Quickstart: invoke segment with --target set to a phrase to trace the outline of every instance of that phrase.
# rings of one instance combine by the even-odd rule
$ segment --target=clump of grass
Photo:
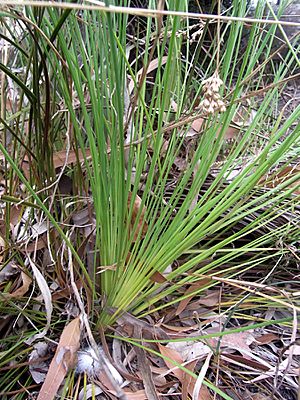
[[[282,63],[272,63],[272,46],[276,25],[269,26],[266,33],[260,23],[251,23],[248,41],[242,57],[240,52],[246,11],[246,2],[234,1],[228,14],[233,20],[217,23],[218,40],[207,47],[205,41],[210,19],[206,20],[198,42],[188,40],[190,34],[187,1],[166,5],[167,15],[146,16],[145,36],[132,39],[127,34],[128,14],[102,11],[101,6],[64,8],[58,4],[51,7],[10,7],[1,11],[2,23],[6,30],[3,39],[9,44],[6,65],[0,64],[6,92],[2,91],[1,102],[11,101],[8,89],[10,84],[19,95],[12,108],[1,114],[1,128],[5,139],[0,145],[4,164],[3,229],[1,233],[2,259],[3,269],[13,262],[38,285],[13,301],[5,294],[14,293],[15,283],[7,274],[1,282],[3,314],[10,320],[3,343],[3,367],[11,360],[24,361],[29,350],[21,341],[9,352],[9,346],[16,333],[15,321],[21,315],[20,331],[28,340],[47,326],[49,337],[57,338],[66,318],[84,312],[94,332],[112,326],[127,312],[142,320],[146,317],[158,320],[174,314],[174,308],[190,297],[200,298],[221,285],[226,293],[215,311],[227,318],[221,330],[234,321],[261,321],[270,308],[298,311],[295,295],[291,306],[286,298],[286,290],[281,289],[283,268],[293,271],[299,258],[295,249],[299,239],[299,169],[297,165],[300,131],[300,106],[288,115],[274,112],[285,83],[292,78],[298,63],[298,47],[288,53]],[[1,389],[4,396],[13,391],[20,379],[24,387],[32,385],[32,378],[24,366],[3,373]],[[52,300],[45,317],[36,293],[47,286]],[[9,230],[23,219],[27,231],[33,224],[36,232],[26,237]],[[220,157],[229,129],[236,128],[236,135],[226,157]],[[225,398],[230,398],[210,382],[206,381],[206,385]],[[266,86],[264,82],[271,64],[273,81]],[[260,3],[254,17],[261,20],[265,12]],[[282,327],[291,327],[292,317],[282,321]],[[261,312],[252,314],[254,303]],[[40,281],[32,264],[41,272]],[[293,297],[294,281],[288,294]],[[283,259],[289,259],[286,267],[281,264]],[[77,378],[70,375],[67,382],[73,381]],[[149,2],[149,8],[156,8],[156,4]]]

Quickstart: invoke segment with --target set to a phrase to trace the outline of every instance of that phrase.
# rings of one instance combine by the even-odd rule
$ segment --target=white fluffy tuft
[[[78,358],[76,370],[77,373],[85,373],[89,376],[96,376],[98,373],[100,369],[100,365],[97,359],[96,353],[92,347],[90,347],[83,350],[78,351]]]
[[[86,373],[90,377],[95,377],[99,374],[101,367],[97,357],[96,353],[91,346],[77,352],[78,359],[76,370],[78,374],[82,373]],[[123,378],[107,358],[101,346],[98,347],[100,353],[102,357],[105,361],[103,368],[109,370],[111,375],[115,379],[117,383],[121,385],[123,382]]]

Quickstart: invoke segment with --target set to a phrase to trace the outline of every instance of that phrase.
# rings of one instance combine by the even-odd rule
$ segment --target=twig
[[[234,103],[242,102],[247,99],[255,96],[271,89],[279,86],[291,80],[296,80],[294,79],[300,78],[300,73],[297,73],[278,82],[275,82],[266,86],[265,88],[259,89],[260,90],[250,92],[246,95],[242,97],[235,100],[234,99]],[[230,95],[228,94],[226,97],[227,97]]]
[[[285,296],[286,297],[284,291],[268,286],[250,282],[238,281],[239,280],[221,278],[217,276],[212,276],[211,279],[227,283],[233,286],[241,289],[247,292],[247,291],[258,295],[269,300],[271,300],[294,310],[300,312],[300,307],[294,305],[282,300],[268,295],[256,289],[258,287],[262,287],[264,290],[268,290],[279,293]],[[244,286],[240,283],[242,282],[248,286]],[[250,289],[250,286],[253,286],[255,289]]]
[[[22,6],[45,7],[51,7],[63,9],[86,10],[95,10],[107,12],[136,15],[148,17],[169,16],[177,16],[187,18],[210,20],[217,20],[231,22],[257,23],[274,25],[291,26],[300,27],[300,23],[287,21],[278,21],[266,19],[259,19],[255,18],[226,16],[222,15],[204,14],[185,12],[180,11],[160,10],[137,8],[117,6],[109,5],[111,6],[105,6],[103,2],[99,2],[98,5],[87,5],[70,3],[46,1],[18,0],[1,0],[1,6]]]
[[[219,75],[220,57],[220,42],[221,40],[220,35],[221,27],[220,25],[221,21],[219,18],[217,21],[217,46],[216,63],[216,71]],[[217,13],[218,11],[218,16],[222,15],[221,14],[221,0],[218,0],[218,8]]]

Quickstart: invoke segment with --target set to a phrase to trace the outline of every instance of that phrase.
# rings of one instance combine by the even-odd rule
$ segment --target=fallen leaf
[[[199,359],[199,358],[203,358],[203,356],[205,356],[211,351],[209,347],[205,344],[199,341],[182,341],[178,342],[170,342],[166,347],[175,350],[179,354],[183,361],[190,361],[196,358]]]
[[[14,226],[19,222],[22,216],[22,212],[24,211],[24,207],[16,205],[12,205],[10,208],[10,223]]]
[[[256,338],[256,340],[260,346],[261,345],[268,344],[274,341],[279,340],[279,337],[277,335],[270,333],[269,334],[265,334],[261,336]]]
[[[48,244],[47,241],[47,233],[44,233],[40,235],[37,240],[31,241],[26,247],[26,251],[29,253],[40,250],[46,248]]]
[[[45,304],[46,314],[46,319],[47,323],[43,331],[26,340],[25,343],[30,344],[37,339],[39,339],[45,336],[50,326],[53,308],[52,301],[51,293],[47,283],[44,277],[34,263],[28,255],[27,257],[30,263],[33,273],[38,285],[41,292],[41,295],[43,299]]]
[[[136,241],[139,235],[143,237],[146,233],[148,228],[148,226],[145,220],[146,207],[144,205],[142,209],[142,199],[137,195],[136,194],[134,201],[131,215],[130,224],[130,234],[132,234],[132,231],[135,229],[133,237],[133,241]],[[132,209],[131,208],[132,197],[132,193],[129,193],[128,198],[128,210]],[[138,223],[137,221],[138,218]]]
[[[151,371],[149,360],[147,359],[145,350],[141,348],[135,346],[134,350],[137,356],[138,365],[139,369],[139,372],[142,378],[145,392],[148,400],[159,400],[158,394],[156,390],[154,382],[153,375]],[[140,338],[142,337],[142,332],[141,328],[137,328],[134,333],[134,334]]]
[[[207,278],[203,278],[197,282],[190,285],[186,291],[185,290],[184,296],[190,294],[190,296],[186,298],[181,301],[180,302],[177,308],[176,313],[175,315],[179,315],[180,313],[184,311],[188,304],[193,298],[194,296],[198,294],[197,292],[211,282],[211,279]],[[204,305],[211,306],[216,305],[219,299],[219,291],[215,291],[207,295],[204,295],[199,298],[199,303]]]
[[[184,360],[182,358],[179,352],[169,347],[165,346],[162,345],[158,343],[158,345],[160,352],[163,356],[175,361],[178,364],[183,364]],[[184,377],[184,372],[173,363],[167,359],[164,358],[164,361],[167,366],[178,379],[179,379],[181,383]]]
[[[206,387],[202,385],[209,366],[210,360],[213,354],[212,350],[210,352],[207,356],[205,361],[198,375],[198,376],[191,389],[192,393],[192,400],[207,400],[212,398],[207,388],[208,387]]]
[[[199,118],[194,121],[193,122],[191,126],[198,134],[201,130],[202,126],[204,122],[204,119],[203,118]]]
[[[244,332],[240,332],[228,334],[220,338],[215,338],[207,339],[208,344],[214,348],[216,348],[220,339],[220,345],[222,349],[227,348],[238,351],[246,358],[250,359],[252,351],[249,345],[255,341],[254,337],[250,331],[246,331]]]
[[[166,56],[162,56],[164,57],[157,58],[151,61],[148,66],[147,69],[146,75],[153,71],[153,70],[157,69],[158,66],[162,66],[165,64],[166,64],[168,57]],[[134,88],[135,82],[134,84],[134,80],[130,77],[129,76],[130,81],[128,86],[128,90],[129,94],[131,94]],[[144,68],[141,68],[137,73],[136,78],[136,80],[137,82],[142,75],[144,71]]]
[[[292,371],[291,370],[290,372],[288,367],[290,363],[289,357],[288,357],[280,363],[276,365],[271,367],[269,370],[262,374],[246,382],[254,383],[263,380],[268,379],[275,376],[278,374],[282,375],[282,378],[290,383],[292,383],[297,388],[299,388],[297,384],[291,380]],[[296,377],[298,374],[298,370],[295,374]]]
[[[32,240],[44,234],[45,233],[47,233],[52,226],[48,222],[44,221],[45,222],[39,222],[35,224],[31,225],[32,234],[31,235],[30,239]]]
[[[157,271],[155,272],[150,276],[150,280],[153,282],[158,283],[164,283],[168,281],[162,274]]]
[[[70,297],[70,294],[73,293],[73,290],[71,286],[67,286],[67,284],[66,283],[66,287],[56,290],[52,293],[52,297],[53,301],[56,301],[62,298],[66,298]],[[83,284],[82,281],[83,280],[78,279],[75,283],[76,287],[79,289],[81,289]]]
[[[93,215],[91,215],[91,209],[87,206],[83,208],[79,210],[78,210],[72,214],[72,218],[73,222],[76,227],[84,227],[87,225],[91,225],[94,223],[93,219]]]
[[[286,351],[286,355],[287,354],[291,355],[290,354],[294,356],[299,356],[300,354],[300,345],[294,344],[295,345],[291,345]]]
[[[58,190],[60,194],[60,195],[64,195],[67,196],[72,195],[73,191],[73,181],[68,175],[64,174],[60,177],[60,179],[58,183]]]
[[[32,377],[35,382],[35,383],[39,384],[43,382],[44,382],[47,373],[48,367],[47,363],[42,359],[46,357],[46,356],[48,352],[48,347],[49,345],[45,342],[36,342],[38,343],[34,344],[33,349],[29,357],[29,370]]]
[[[271,397],[263,395],[264,394],[257,393],[253,395],[250,400],[271,400]]]
[[[81,149],[76,150],[70,150],[68,154],[66,151],[67,150],[63,150],[53,153],[53,162],[54,168],[58,168],[63,166],[65,165],[69,165],[77,162],[77,159],[79,162],[83,162],[86,157],[90,157],[91,153],[89,148],[88,148],[86,149],[85,150],[85,158],[83,153]],[[30,166],[29,160],[27,156],[25,156],[22,165],[23,170],[26,170],[26,172],[29,172]]]
[[[207,387],[202,385],[198,394],[198,400],[213,400],[213,396],[210,393]]]
[[[247,127],[253,118],[251,114],[251,108],[242,106],[236,113],[232,120],[231,124],[227,128],[225,133],[223,133],[223,139],[226,140],[235,139],[239,137],[241,133],[241,127]],[[187,132],[187,136],[194,136],[198,134],[203,132],[203,125],[205,120],[200,117],[194,121],[191,125],[191,132]],[[217,138],[222,130],[220,127],[217,131]]]
[[[129,312],[124,312],[119,316],[117,316],[116,321],[117,323],[124,332],[130,336],[134,335],[133,334],[134,328],[139,327],[143,330],[143,337],[148,338],[153,338],[167,340],[170,338],[163,329],[158,326],[149,323],[133,316]],[[106,310],[110,315],[114,315],[118,310],[113,307],[107,307]]]
[[[175,331],[177,333],[176,337],[181,338],[185,337],[185,333],[190,331],[194,331],[198,329],[199,328],[199,324],[196,324],[182,327],[178,326],[174,326],[165,324],[161,324],[161,325],[165,330],[166,332],[172,334],[173,336]]]
[[[227,361],[232,360],[234,364],[234,362],[235,362],[254,369],[258,371],[267,371],[268,369],[266,366],[254,360],[248,359],[241,355],[231,354],[227,354],[225,358],[226,360]]]
[[[204,305],[208,307],[213,307],[219,304],[220,297],[220,293],[219,290],[215,290],[208,293],[209,294],[200,297],[197,301],[199,304]]]
[[[65,327],[62,333],[54,356],[52,360],[44,382],[38,396],[37,400],[52,400],[55,396],[65,376],[69,370],[75,367],[77,360],[77,352],[80,346],[80,318],[78,317],[65,326]]]
[[[13,298],[18,298],[24,296],[25,292],[26,294],[28,290],[31,283],[32,283],[32,279],[26,274],[22,271],[21,274],[22,281],[22,285],[17,289],[14,292],[5,294],[6,297]]]
[[[8,264],[3,267],[0,271],[0,283],[1,283],[9,279],[10,277],[15,275],[18,274],[19,270],[18,266],[13,263],[9,262]]]
[[[166,379],[162,374],[167,371],[167,367],[166,369],[165,367],[160,369],[160,373],[159,370],[158,372],[159,368],[157,368],[152,365],[151,366],[151,371],[152,371],[154,375],[153,374],[153,379],[155,386],[162,387],[166,385],[167,384],[167,380]]]
[[[202,128],[203,124],[205,120],[202,118],[198,118],[191,124],[191,128],[189,132],[188,130],[187,137],[192,137],[201,133],[204,132]],[[223,138],[225,140],[233,139],[237,137],[239,137],[238,136],[240,132],[240,128],[232,127],[234,126],[229,126],[226,131]],[[220,127],[217,131],[217,137],[218,137],[221,131]]]
[[[188,393],[191,397],[193,395],[194,389],[196,382],[196,378],[192,377],[186,372],[185,372],[175,365],[170,361],[164,358],[164,361],[167,366],[177,378],[181,382],[183,391]],[[169,359],[173,360],[177,363],[182,365],[184,362],[179,352],[169,347],[158,344],[159,349],[162,355],[169,358]],[[200,388],[198,400],[211,400],[212,398],[208,390],[204,385]],[[193,360],[191,363],[183,365],[188,369],[193,370],[198,360]],[[168,346],[172,343],[173,345],[181,342],[170,342]]]
[[[129,390],[124,390],[124,394],[126,395],[127,400],[148,400],[146,395],[145,390],[139,390],[134,392]]]
[[[265,176],[260,179],[259,184],[264,187],[271,188],[275,188],[294,176],[298,176],[299,179],[298,179],[288,186],[286,189],[291,188],[295,188],[293,192],[294,193],[298,195],[300,194],[300,187],[299,189],[300,181],[300,167],[298,166],[288,166],[276,172],[275,172],[270,175]]]
[[[185,372],[183,377],[182,384],[182,400],[187,400],[188,398],[189,393],[193,391],[193,387],[195,382],[195,379],[189,374]],[[186,368],[192,372],[193,372],[198,360],[193,360],[192,362],[184,366]]]

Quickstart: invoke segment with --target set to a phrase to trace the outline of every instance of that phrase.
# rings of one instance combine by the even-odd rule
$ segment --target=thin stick
[[[256,23],[276,25],[300,27],[300,23],[294,22],[252,18],[242,17],[232,17],[220,15],[206,14],[193,13],[177,11],[159,10],[114,6],[106,6],[101,2],[97,5],[86,5],[70,3],[62,3],[43,1],[21,0],[1,0],[1,6],[22,6],[45,7],[51,7],[63,9],[86,10],[96,10],[106,12],[121,13],[125,14],[138,15],[147,17],[170,16],[176,16],[188,18],[208,20],[216,20],[234,22]]]
[[[219,74],[220,58],[220,31],[221,27],[220,24],[221,20],[219,18],[217,21],[217,46],[216,63],[216,70],[217,74]],[[221,0],[218,0],[218,16],[222,15],[221,14]]]
[[[276,292],[278,292],[283,295],[285,295],[284,291],[275,288],[250,282],[245,282],[248,286],[244,286],[237,281],[238,280],[221,278],[216,276],[212,276],[212,279],[215,280],[222,282],[228,283],[228,284],[241,289],[247,292],[253,293],[266,299],[271,300],[294,310],[298,312],[300,312],[300,307],[288,303],[280,299],[276,298],[275,298],[255,289],[250,289],[250,286],[252,286],[256,288],[256,287],[260,287],[262,286],[264,290],[268,290]],[[244,284],[244,281],[240,281],[243,282]]]
[[[234,99],[234,103],[240,103],[244,101],[249,98],[254,97],[267,91],[273,88],[278,87],[283,84],[289,81],[297,79],[300,77],[300,73],[297,73],[289,77],[285,78],[278,82],[275,82],[266,86],[267,87],[254,91],[250,92],[246,95],[235,100]],[[229,95],[229,94],[225,97],[227,98]]]

